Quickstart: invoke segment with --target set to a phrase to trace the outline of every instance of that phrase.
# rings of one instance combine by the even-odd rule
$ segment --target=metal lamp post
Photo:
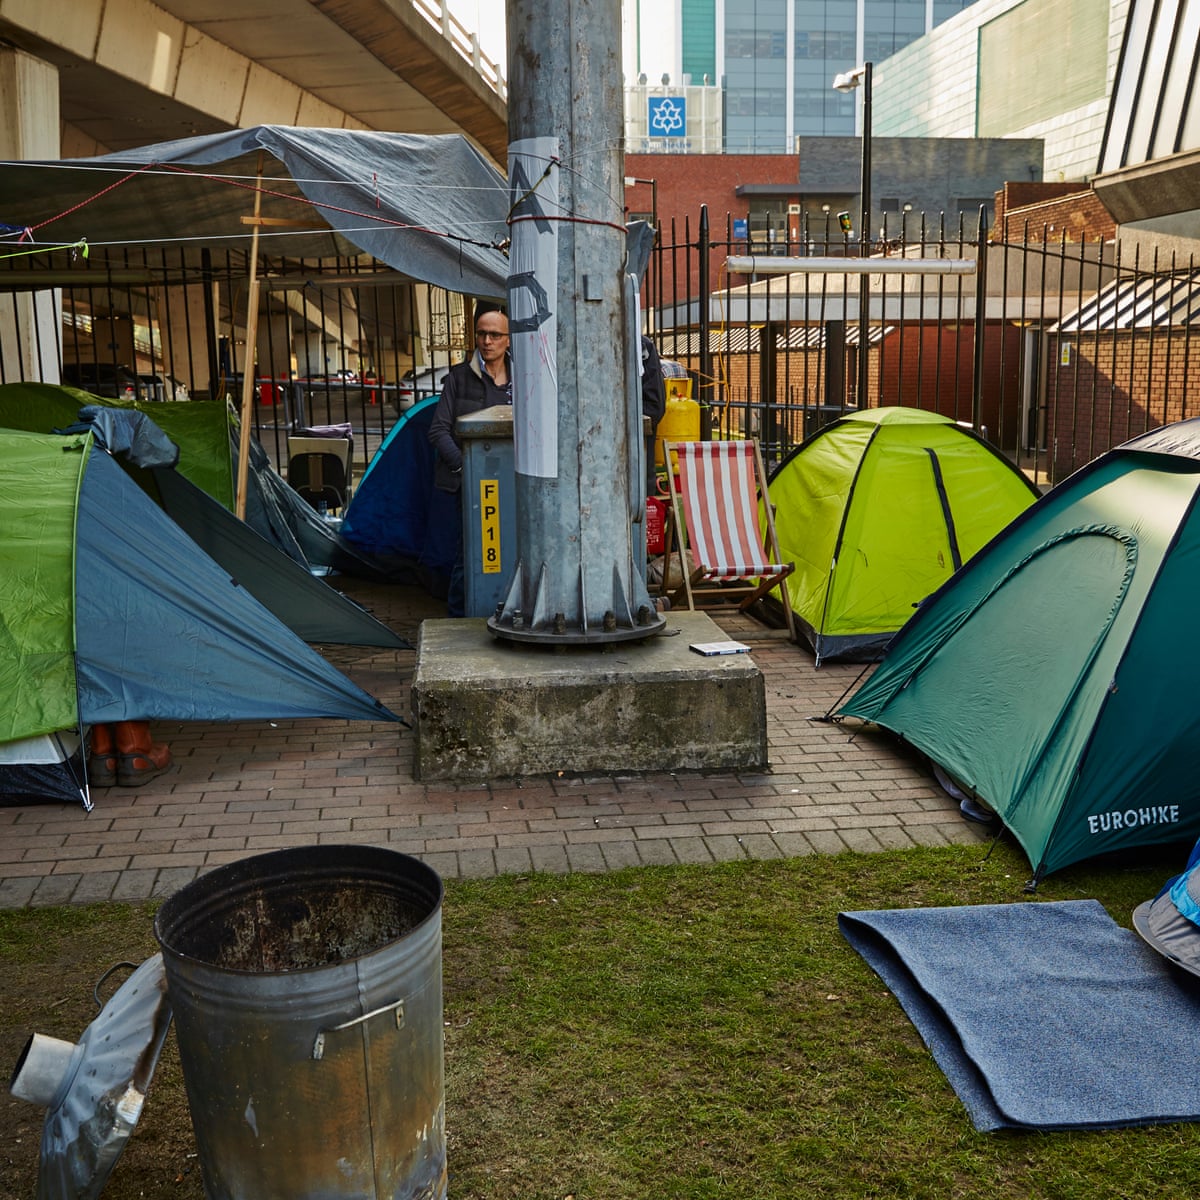
[[[620,76],[620,0],[562,0],[547,21],[545,0],[507,0],[509,164],[511,242],[508,289],[513,368],[513,414],[517,563],[506,598],[486,624],[497,637],[541,646],[598,645],[648,638],[661,632],[666,622],[646,590],[633,529],[645,503],[645,475],[632,468],[631,440],[641,441],[642,419],[637,371],[639,342],[632,326],[637,280],[627,269],[628,242],[620,198],[623,164]]]
[[[868,61],[851,71],[836,75],[832,85],[834,89],[843,92],[852,92],[862,85],[863,97],[861,147],[861,196],[860,257],[869,257],[871,249],[871,147],[872,63]],[[864,272],[859,281],[859,332],[857,402],[860,408],[865,407],[869,385],[869,276]]]
[[[651,192],[651,224],[654,232],[652,248],[660,243],[660,234],[658,218],[657,185],[657,179],[624,176],[624,184],[626,188],[637,185],[649,185]],[[652,283],[652,275],[648,273],[646,278],[647,290],[647,301],[651,311],[651,321],[653,320],[654,306],[654,299],[651,291]]]
[[[623,186],[628,187],[636,185],[649,185],[651,189],[651,200],[652,224],[655,230],[657,241],[658,229],[657,179],[651,178],[630,177],[626,175]]]

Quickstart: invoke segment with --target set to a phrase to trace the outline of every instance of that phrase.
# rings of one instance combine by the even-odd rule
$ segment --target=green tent
[[[306,641],[411,648],[411,644],[289,556],[277,540],[269,540],[232,512],[231,440],[225,402],[120,403],[56,385],[18,383],[0,386],[0,439],[11,429],[46,434],[55,429],[89,429],[118,460],[127,474],[157,503],[188,536],[277,617]],[[170,448],[178,461],[169,466],[164,448]]]
[[[796,619],[820,662],[826,658],[875,659],[920,603],[981,547],[1037,498],[1037,490],[1006,459],[979,437],[940,414],[902,407],[883,407],[844,415],[801,444],[775,471],[768,483],[783,557],[796,565],[788,586]]]
[[[223,401],[126,402],[65,386],[33,382],[20,382],[0,385],[0,428],[45,433],[75,425],[81,408],[90,404],[145,413],[181,449],[177,472],[232,512],[234,508],[234,482],[228,405]],[[155,489],[139,478],[142,487],[153,495]],[[130,472],[138,479],[136,469]]]
[[[923,751],[950,776],[992,807],[1020,842],[1035,869],[1034,880],[1079,860],[1132,847],[1196,839],[1200,832],[1200,773],[1195,769],[1200,735],[1200,640],[1194,633],[1200,584],[1200,420],[1194,419],[1152,432],[1111,451],[1063,482],[1017,519],[920,609],[891,645],[884,662],[839,712],[876,722]]]

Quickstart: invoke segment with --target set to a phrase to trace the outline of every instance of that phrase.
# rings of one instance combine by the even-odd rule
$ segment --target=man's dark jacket
[[[456,492],[461,488],[462,451],[455,437],[455,424],[460,417],[497,405],[511,405],[512,357],[506,354],[506,365],[509,384],[504,387],[498,386],[480,366],[478,356],[473,353],[469,359],[452,367],[446,378],[429,430],[429,439],[437,452],[435,470],[434,486],[441,491]]]

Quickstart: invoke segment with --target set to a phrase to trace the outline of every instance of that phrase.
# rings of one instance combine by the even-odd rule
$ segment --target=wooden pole
[[[246,349],[243,362],[243,383],[240,416],[240,432],[236,497],[236,516],[245,521],[248,481],[248,468],[253,410],[253,399],[259,299],[259,284],[257,276],[257,255],[261,209],[263,156],[260,151],[258,166],[249,272],[246,329]]]

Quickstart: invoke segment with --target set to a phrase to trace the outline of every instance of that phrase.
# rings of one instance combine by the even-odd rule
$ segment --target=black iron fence
[[[672,223],[657,244],[643,293],[650,327],[663,356],[682,362],[692,376],[706,434],[759,437],[768,461],[775,464],[822,425],[856,406],[903,405],[936,411],[979,430],[1041,484],[1052,484],[1100,453],[1146,429],[1196,414],[1200,396],[1200,265],[1163,252],[1122,254],[1121,245],[1024,226],[1019,242],[990,241],[981,216],[975,230],[908,213],[884,225],[871,247],[870,275],[855,275],[861,250],[833,219],[800,222],[795,238],[754,243],[727,216],[723,230],[713,231],[703,210],[697,222]]]
[[[105,396],[152,401],[191,398],[227,399],[238,413],[247,394],[247,361],[254,363],[248,391],[255,434],[280,469],[287,460],[287,436],[315,426],[350,425],[354,432],[354,464],[358,475],[400,412],[438,389],[438,370],[461,358],[466,350],[464,299],[411,280],[370,259],[282,260],[260,257],[256,273],[259,296],[256,349],[247,354],[249,263],[247,254],[172,247],[97,251],[84,258],[68,250],[13,258],[0,265],[0,383],[55,380]]]
[[[672,222],[657,243],[642,291],[648,326],[663,356],[682,363],[692,378],[704,436],[756,435],[771,465],[847,408],[897,404],[932,410],[977,428],[1042,485],[1053,483],[1107,449],[1145,430],[1195,414],[1200,394],[1200,265],[1162,251],[1122,253],[1122,245],[1026,226],[1017,241],[989,240],[981,214],[974,229],[909,212],[886,222],[872,243],[869,274],[857,274],[861,249],[833,216],[800,219],[793,235],[777,241],[743,229],[730,217],[714,232],[703,209],[697,221]],[[355,431],[354,462],[358,474],[401,410],[438,390],[441,371],[468,349],[469,300],[410,281],[371,259],[305,261],[259,258],[256,349],[246,354],[249,261],[246,254],[173,246],[90,253],[60,250],[4,260],[0,266],[0,381],[60,379],[102,394],[145,398],[226,397],[240,410],[248,361],[256,363],[250,390],[255,434],[278,465],[286,461],[287,435],[312,426],[350,424]]]

